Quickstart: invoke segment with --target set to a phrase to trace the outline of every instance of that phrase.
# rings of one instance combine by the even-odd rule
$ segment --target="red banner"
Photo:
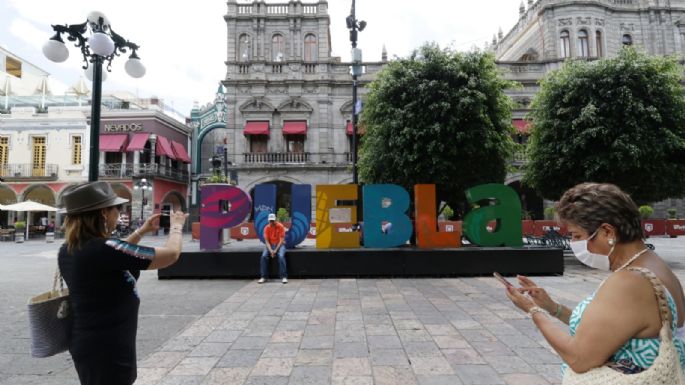
[[[666,233],[672,237],[685,235],[685,220],[666,220]]]
[[[563,225],[556,221],[552,220],[538,220],[534,222],[534,236],[543,236],[547,231],[554,230],[564,236],[568,234],[568,229]]]
[[[649,219],[645,220],[642,220],[642,226],[645,236],[657,236],[666,234],[666,221],[662,219]]]

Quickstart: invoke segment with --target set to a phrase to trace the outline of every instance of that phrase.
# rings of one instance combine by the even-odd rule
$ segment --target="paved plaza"
[[[511,305],[498,281],[488,277],[417,279],[292,279],[286,286],[275,280],[259,286],[254,280],[158,280],[155,272],[144,272],[139,282],[141,302],[138,342],[139,368],[137,385],[206,384],[330,384],[334,385],[473,384],[560,384],[559,358],[549,347],[530,319]],[[50,287],[58,243],[48,244],[41,240],[22,244],[0,243],[0,302],[3,310],[0,314],[0,385],[42,384],[79,384],[68,353],[45,359],[30,358],[26,314],[26,298]],[[555,298],[570,307],[592,291],[607,274],[585,268],[568,257],[565,276],[535,278]],[[659,254],[667,260],[682,280],[685,276],[685,238],[650,238]],[[259,246],[248,242],[234,242],[224,248]],[[153,237],[151,243],[163,241]]]

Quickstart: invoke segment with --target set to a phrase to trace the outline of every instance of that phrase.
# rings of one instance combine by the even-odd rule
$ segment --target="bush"
[[[669,220],[670,219],[677,219],[677,209],[675,208],[669,208],[667,211]]]
[[[448,205],[446,205],[443,210],[442,213],[443,216],[445,220],[450,220],[454,215],[454,210]]]
[[[205,180],[205,183],[227,183],[226,177],[222,175],[212,175]]]
[[[650,218],[654,211],[652,207],[648,205],[643,205],[639,207],[639,212],[642,219],[646,219]]]
[[[26,228],[26,224],[25,221],[19,221],[15,222],[14,226],[16,230],[24,229]]]
[[[290,219],[288,212],[285,208],[279,208],[276,215],[279,222],[283,223],[284,222],[288,222]]]
[[[544,209],[544,215],[545,219],[550,220],[554,219],[556,212],[554,207],[548,207]]]

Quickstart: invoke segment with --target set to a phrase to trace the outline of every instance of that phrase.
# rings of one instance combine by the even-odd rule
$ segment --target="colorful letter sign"
[[[522,246],[521,204],[517,193],[509,186],[498,184],[487,184],[471,188],[466,193],[468,203],[481,205],[467,214],[462,225],[462,233],[475,245],[492,247],[503,246]],[[412,224],[407,214],[409,207],[409,195],[402,187],[390,184],[366,185],[363,189],[364,201],[364,246],[370,248],[386,248],[404,245],[411,236]],[[361,233],[353,230],[352,226],[357,223],[357,206],[338,206],[340,201],[357,201],[358,185],[318,185],[316,189],[316,247],[324,249],[333,248],[359,248]],[[202,187],[200,234],[200,248],[204,250],[220,250],[221,230],[241,224],[248,216],[252,203],[248,194],[237,187],[223,184],[209,184]],[[435,185],[415,185],[415,212],[417,245],[422,248],[460,247],[460,232],[437,232]],[[311,185],[292,185],[291,225],[286,235],[286,247],[291,248],[302,242],[309,234],[311,218]],[[254,228],[261,242],[268,214],[276,212],[276,184],[255,185]],[[495,221],[496,225],[492,231],[487,230],[488,223]]]
[[[461,246],[461,231],[453,232],[437,232],[435,185],[431,184],[421,184],[414,187],[415,195],[415,227],[417,245],[421,248],[457,248]]]
[[[291,225],[285,236],[286,248],[293,248],[304,240],[307,236],[310,228],[311,216],[311,185],[292,185],[291,190]],[[262,184],[255,187],[254,215],[254,223],[255,229],[260,240],[264,243],[264,229],[268,223],[268,213],[275,213],[276,201],[276,185],[270,184]]]
[[[522,246],[521,206],[519,198],[515,190],[505,185],[499,184],[484,184],[472,188],[466,191],[466,197],[469,203],[483,205],[471,211],[465,216],[463,224],[463,232],[470,242],[480,246],[492,247],[505,246]],[[494,220],[498,221],[496,228],[491,232],[487,230],[487,223]]]
[[[401,186],[390,184],[378,184],[376,185],[368,185],[363,187],[364,217],[364,246],[370,248],[387,248],[399,246],[405,244],[411,236],[412,230],[412,226],[409,217],[405,214],[409,208],[410,199],[408,193]],[[385,223],[391,223],[391,230],[387,233],[382,232],[382,225]],[[390,203],[386,208],[384,202]]]
[[[351,225],[357,223],[357,217],[356,206],[337,206],[337,201],[342,200],[350,201],[357,200],[357,185],[316,185],[316,224],[317,228],[316,246],[323,249],[332,248],[359,248],[360,236],[358,232],[337,232],[338,228],[333,224],[344,224]]]
[[[201,190],[202,202],[200,210],[200,248],[204,250],[217,250],[221,248],[220,242],[221,236],[221,232],[223,229],[235,227],[244,221],[249,214],[251,206],[251,201],[249,195],[239,188],[234,186],[221,184],[209,184],[203,186]]]

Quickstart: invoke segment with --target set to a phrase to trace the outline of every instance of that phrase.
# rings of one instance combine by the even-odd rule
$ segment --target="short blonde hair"
[[[557,214],[562,221],[572,223],[582,228],[590,234],[594,232],[604,223],[612,225],[617,231],[617,242],[629,242],[644,238],[637,206],[630,196],[615,185],[611,184],[589,183],[582,183],[566,191],[561,198],[556,207]]]

